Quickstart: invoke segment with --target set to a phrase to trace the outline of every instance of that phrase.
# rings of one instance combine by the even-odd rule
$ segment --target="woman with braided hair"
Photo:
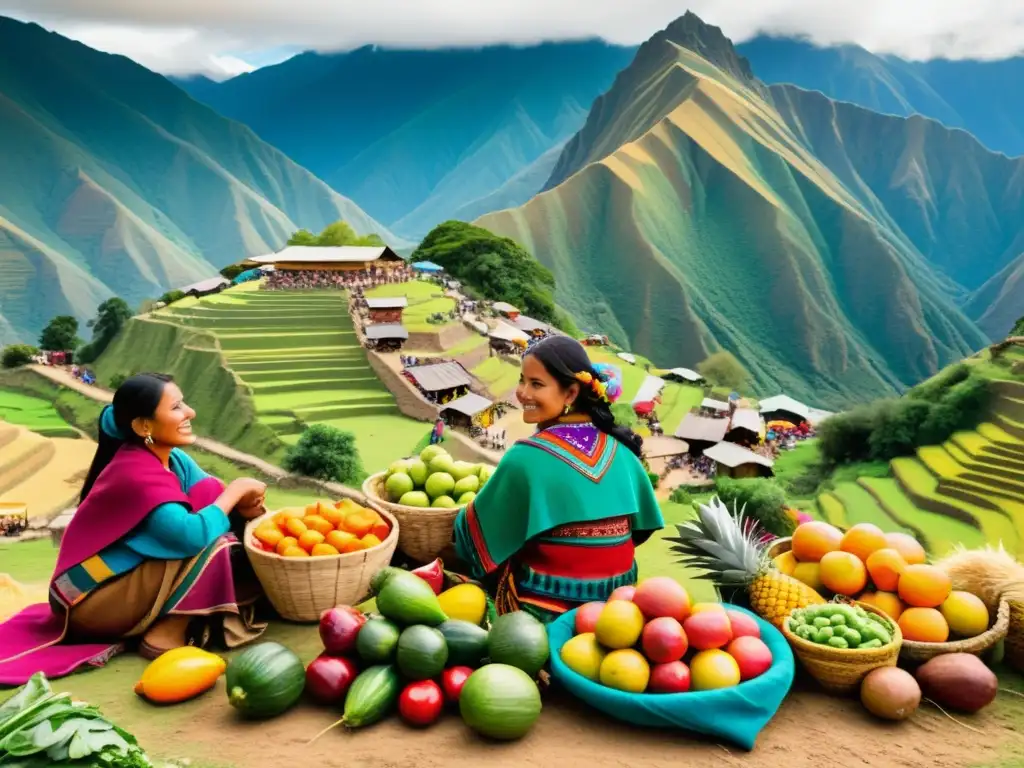
[[[536,434],[513,445],[475,499],[458,514],[455,523],[455,550],[474,578],[483,582],[494,597],[498,614],[524,609],[545,622],[587,601],[606,600],[615,588],[637,583],[637,567],[633,551],[664,524],[654,491],[641,460],[642,438],[630,429],[616,424],[609,407],[622,394],[621,375],[616,367],[591,362],[583,346],[569,337],[552,336],[530,347],[524,355],[517,393],[525,422],[538,425]]]

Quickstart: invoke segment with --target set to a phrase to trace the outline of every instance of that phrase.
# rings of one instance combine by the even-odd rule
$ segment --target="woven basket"
[[[1006,638],[1010,620],[1010,605],[1005,601],[1001,601],[993,624],[987,631],[974,637],[958,640],[938,643],[914,641],[904,639],[900,652],[901,662],[922,663],[936,656],[952,653],[967,653],[979,656],[994,646],[1001,640]]]
[[[362,487],[363,492],[373,504],[390,512],[400,523],[400,533],[397,547],[415,561],[426,563],[435,559],[447,546],[453,538],[454,522],[460,508],[411,507],[387,501],[384,485],[386,473],[382,472],[368,477]]]
[[[838,693],[846,693],[856,690],[866,675],[874,669],[881,667],[896,666],[902,641],[902,634],[898,626],[880,611],[867,604],[852,602],[865,610],[885,618],[892,629],[893,642],[876,649],[842,649],[817,644],[799,637],[792,633],[784,621],[781,630],[791,645],[795,655],[807,670],[825,690]]]
[[[1024,673],[1024,602],[1010,601],[1004,604],[1008,605],[1009,620],[1005,645],[1006,661],[1019,672]]]
[[[371,579],[378,570],[390,564],[400,533],[400,526],[395,517],[371,502],[369,506],[385,518],[391,527],[390,533],[380,545],[364,550],[342,554],[301,558],[283,557],[255,547],[252,533],[256,526],[275,513],[269,512],[249,522],[245,528],[244,545],[253,569],[273,607],[282,618],[298,622],[316,622],[324,610],[340,605],[357,605],[369,596]]]

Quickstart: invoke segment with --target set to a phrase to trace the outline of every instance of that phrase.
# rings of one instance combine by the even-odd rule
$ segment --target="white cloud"
[[[618,43],[640,43],[686,10],[675,0],[325,0],[157,0],[0,0],[0,12],[32,20],[106,51],[123,53],[154,69],[169,73],[197,71],[226,76],[262,61],[265,50],[284,47],[342,50],[369,43],[403,47],[427,47],[477,45],[499,42],[530,43],[542,40],[599,36]],[[1024,3],[1019,0],[710,0],[691,0],[689,8],[739,42],[761,32],[806,36],[824,45],[852,41],[877,52],[890,52],[910,58],[1003,58],[1024,51]]]

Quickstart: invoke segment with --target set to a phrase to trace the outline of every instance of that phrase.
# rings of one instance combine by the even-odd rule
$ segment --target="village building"
[[[292,271],[321,270],[331,271],[388,270],[396,267],[405,266],[406,262],[388,246],[288,246],[280,251],[264,256],[251,258],[243,263],[247,266],[273,265],[278,270]]]
[[[378,323],[369,325],[364,328],[364,335],[370,348],[380,352],[392,352],[400,350],[409,337],[407,329],[399,323]]]
[[[499,301],[492,304],[494,311],[510,320],[515,320],[520,314],[520,310],[507,302]]]
[[[810,408],[804,404],[784,394],[765,399],[760,402],[760,413],[766,422],[783,421],[791,423],[795,426],[803,422],[811,422]]]
[[[773,461],[742,446],[729,442],[721,442],[705,450],[703,456],[715,462],[715,473],[717,477],[727,477],[739,479],[774,476]]]
[[[700,405],[700,409],[701,415],[715,417],[723,418],[727,417],[730,410],[730,406],[728,402],[719,400],[712,398],[704,398]]]
[[[729,423],[727,419],[709,417],[689,412],[684,418],[675,433],[675,437],[685,441],[689,444],[689,452],[698,455],[704,453],[706,449],[724,440]]]
[[[685,384],[702,384],[705,378],[697,372],[691,369],[683,367],[677,367],[666,372],[661,376],[667,380]]]
[[[231,285],[231,281],[219,276],[187,285],[179,290],[185,295],[198,298],[204,296],[218,293]]]
[[[724,439],[730,442],[749,445],[755,444],[759,442],[764,431],[764,423],[757,411],[749,408],[736,408],[729,418],[729,425]]]
[[[651,436],[644,439],[642,453],[651,471],[660,476],[668,470],[668,461],[674,457],[685,455],[690,451],[690,447],[686,441],[677,438],[666,436]]]
[[[472,426],[478,426],[484,429],[488,428],[494,421],[494,404],[491,400],[471,392],[443,405],[440,411],[441,418],[451,427],[468,429]]]
[[[530,339],[528,334],[503,321],[499,321],[494,328],[488,331],[489,347],[492,352],[497,354],[520,355],[526,347]]]
[[[446,404],[469,393],[472,380],[470,375],[462,365],[457,362],[453,361],[408,367],[404,373],[420,390],[431,401],[440,404]]]
[[[366,298],[365,302],[368,312],[368,322],[375,324],[379,323],[398,324],[402,322],[403,309],[407,307],[407,300],[405,296],[400,297],[378,298]]]

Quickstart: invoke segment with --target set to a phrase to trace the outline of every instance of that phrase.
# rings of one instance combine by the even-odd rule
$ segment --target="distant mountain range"
[[[223,117],[156,74],[123,57],[101,53],[36,26],[0,17],[0,342],[33,341],[47,321],[57,314],[71,314],[83,321],[92,317],[98,304],[115,293],[133,304],[216,273],[217,267],[279,248],[298,227],[316,230],[342,217],[362,233],[377,232],[396,245],[403,244],[358,207],[259,137],[250,128]]]
[[[1006,334],[1009,309],[997,313],[972,290],[1019,307],[1002,286],[1024,274],[1024,163],[990,151],[968,134],[927,119],[884,115],[792,86],[765,86],[720,30],[688,13],[640,47],[634,60],[596,102],[583,128],[567,143],[542,193],[521,207],[482,216],[476,223],[521,242],[556,273],[559,302],[588,330],[601,330],[665,366],[693,365],[717,348],[731,349],[751,371],[765,394],[780,390],[828,406],[893,393],[987,343],[979,322],[993,335]]]
[[[339,54],[305,53],[282,63],[216,84],[205,77],[177,81],[180,85],[224,115],[244,123],[399,234],[417,238],[447,218],[470,218],[496,208],[520,204],[534,194],[549,174],[561,145],[581,127],[595,98],[611,85],[616,74],[630,61],[636,49],[595,41],[548,43],[524,47],[498,46],[477,49],[393,50],[370,46]]]

